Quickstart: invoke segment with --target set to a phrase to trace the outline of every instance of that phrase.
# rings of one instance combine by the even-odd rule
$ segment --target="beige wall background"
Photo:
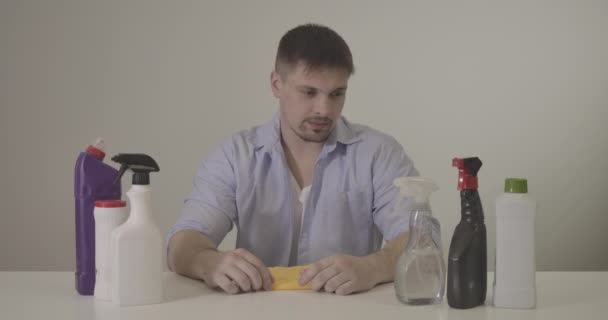
[[[339,32],[352,47],[357,71],[350,84],[345,115],[352,121],[365,123],[397,137],[423,174],[437,180],[441,189],[432,198],[433,213],[441,219],[446,256],[451,236],[460,216],[457,171],[451,165],[452,156],[479,156],[484,162],[479,178],[489,238],[489,264],[493,269],[495,220],[494,199],[501,191],[504,177],[528,177],[530,193],[539,203],[536,249],[538,270],[607,270],[608,216],[606,190],[608,170],[608,1],[162,1],[0,0],[0,270],[74,270],[74,230],[73,173],[76,155],[98,136],[106,138],[110,155],[121,152],[143,152],[155,156],[162,170],[152,177],[156,215],[164,233],[176,220],[198,164],[221,141],[234,132],[267,121],[277,108],[268,83],[278,39],[290,28],[305,22],[324,23]],[[234,231],[225,240],[221,248],[234,247]]]

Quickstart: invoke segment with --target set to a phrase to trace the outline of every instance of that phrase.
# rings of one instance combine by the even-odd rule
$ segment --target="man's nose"
[[[328,116],[331,111],[331,102],[329,98],[324,95],[319,95],[315,100],[313,108],[313,112],[318,115],[321,116]]]

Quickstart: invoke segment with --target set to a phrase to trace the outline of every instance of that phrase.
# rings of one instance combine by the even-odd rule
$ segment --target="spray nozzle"
[[[393,183],[399,190],[401,196],[413,198],[415,203],[420,204],[427,204],[431,193],[439,189],[436,183],[431,180],[431,179],[419,176],[414,177],[400,177],[395,179]]]
[[[478,188],[478,182],[477,175],[482,165],[482,161],[477,157],[471,157],[469,158],[454,158],[452,161],[452,166],[459,168],[459,173],[458,190],[468,189],[475,190]]]
[[[127,169],[131,169],[133,172],[133,177],[132,184],[137,185],[149,185],[149,172],[157,172],[160,170],[158,165],[153,158],[145,154],[119,154],[112,157],[113,161],[122,165],[114,181],[114,183],[118,182],[126,171]]]

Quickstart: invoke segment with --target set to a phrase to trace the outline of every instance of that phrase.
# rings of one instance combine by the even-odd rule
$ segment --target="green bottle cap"
[[[505,187],[504,192],[509,193],[527,193],[528,190],[527,185],[527,181],[526,179],[516,178],[507,178],[505,181]]]

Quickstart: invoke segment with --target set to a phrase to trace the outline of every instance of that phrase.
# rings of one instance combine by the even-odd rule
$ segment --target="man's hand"
[[[314,290],[319,290],[323,289],[327,292],[334,292],[339,295],[346,295],[357,292],[369,290],[378,284],[393,281],[396,261],[405,248],[408,238],[408,233],[402,233],[387,242],[383,249],[370,255],[362,257],[358,257],[347,255],[337,255],[326,258],[314,263],[310,268],[300,271],[299,284],[303,286],[312,281],[311,285]]]
[[[224,252],[214,251],[201,252],[197,258],[204,270],[200,276],[210,288],[220,288],[230,294],[236,294],[240,292],[246,292],[262,290],[272,290],[272,279],[269,271],[262,261],[245,249],[236,249],[236,250]]]
[[[311,281],[312,289],[318,291],[322,289],[327,292],[334,293],[341,295],[346,295],[357,292],[369,290],[379,283],[375,278],[374,262],[370,256],[364,257],[359,257],[347,255],[337,255],[325,258],[311,265],[311,267],[301,271],[299,279],[299,284],[303,286]]]

